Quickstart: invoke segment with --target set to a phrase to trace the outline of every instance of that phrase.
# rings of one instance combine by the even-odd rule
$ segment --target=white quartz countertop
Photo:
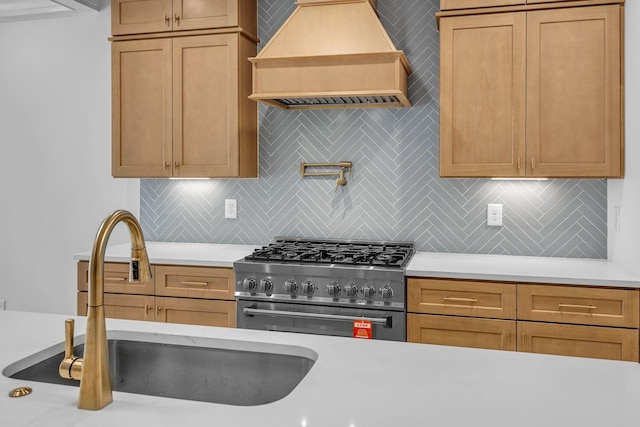
[[[415,254],[408,266],[406,272],[407,276],[498,281],[548,283],[640,288],[640,274],[632,272],[613,262],[605,260],[566,258],[511,256],[420,252]]]
[[[244,245],[222,244],[181,243],[165,242],[145,242],[151,264],[182,265],[224,267],[232,267],[234,262],[250,254],[260,246]],[[105,261],[112,262],[129,262],[131,253],[131,247],[129,243],[108,246],[105,256]],[[87,251],[73,255],[75,260],[89,260],[91,252]]]
[[[636,363],[417,344],[360,340],[345,338],[107,319],[107,330],[112,331],[136,331],[187,336],[197,345],[199,339],[212,338],[303,346],[316,352],[319,359],[294,391],[277,402],[255,406],[233,406],[114,392],[114,402],[99,412],[76,409],[78,389],[74,387],[16,380],[0,375],[0,418],[5,426],[86,426],[99,427],[149,425],[154,427],[188,425],[207,426],[316,427],[463,426],[520,427],[563,426],[599,427],[606,426],[639,426],[638,403],[640,399],[640,364]],[[0,311],[0,369],[63,340],[65,316],[58,315]],[[32,395],[19,398],[8,398],[9,391],[19,386],[33,387]],[[84,333],[86,319],[76,316],[76,336]]]
[[[406,269],[406,276],[499,281],[566,284],[640,288],[640,273],[634,273],[613,262],[605,260],[497,255],[486,255],[422,252],[418,252],[413,257]],[[148,255],[152,264],[232,267],[234,262],[250,254],[260,246],[247,245],[154,242],[147,242]],[[128,262],[130,255],[130,243],[108,246],[104,260],[112,262]],[[74,260],[90,260],[90,251],[74,254]]]

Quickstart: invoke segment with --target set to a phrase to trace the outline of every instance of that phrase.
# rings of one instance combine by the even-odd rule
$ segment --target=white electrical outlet
[[[502,226],[502,212],[503,204],[487,204],[487,226]]]
[[[0,310],[6,310],[6,300],[0,300]]]
[[[233,219],[237,218],[237,199],[226,199],[225,202],[225,218],[229,219]]]

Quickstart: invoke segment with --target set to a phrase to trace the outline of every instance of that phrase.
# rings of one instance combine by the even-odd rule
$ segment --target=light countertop
[[[114,392],[114,402],[99,412],[76,409],[78,389],[74,387],[16,380],[0,375],[0,410],[3,426],[91,426],[96,427],[142,425],[162,426],[193,425],[284,427],[342,427],[434,426],[443,427],[477,426],[508,427],[572,426],[591,427],[636,427],[640,422],[637,407],[640,400],[640,363],[591,359],[381,341],[368,341],[345,338],[107,319],[107,330],[112,331],[136,331],[187,336],[195,343],[204,337],[303,346],[316,352],[319,359],[294,391],[277,402],[255,406],[233,406]],[[63,340],[65,316],[5,311],[0,311],[0,369]],[[10,389],[25,385],[33,388],[33,394],[20,398],[8,398]],[[85,318],[76,317],[76,337],[85,331]]]
[[[410,276],[497,281],[585,285],[640,288],[640,275],[629,271],[616,263],[606,260],[570,258],[537,257],[494,255],[457,254],[420,252],[415,254],[407,268],[406,275]]]
[[[180,265],[223,267],[232,267],[234,262],[252,253],[259,246],[227,244],[176,243],[170,242],[156,242],[150,241],[145,243],[151,264]],[[108,246],[105,255],[105,262],[129,262],[131,253],[131,247],[129,243]],[[91,251],[74,254],[74,259],[88,261],[90,257]]]
[[[640,274],[631,272],[619,265],[607,260],[519,256],[418,252],[413,257],[405,271],[408,276],[518,282],[549,283],[640,288]],[[148,255],[153,264],[231,267],[233,262],[250,254],[260,246],[245,245],[185,243],[155,242],[147,242]],[[128,262],[130,255],[130,245],[126,243],[107,247],[105,260],[113,262]],[[74,260],[89,260],[90,251],[74,254]]]

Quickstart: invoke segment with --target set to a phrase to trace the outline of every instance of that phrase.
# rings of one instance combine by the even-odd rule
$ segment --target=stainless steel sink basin
[[[113,390],[123,392],[244,406],[265,404],[279,400],[291,393],[313,366],[317,358],[317,353],[310,349],[297,346],[143,333],[110,331],[108,335],[109,359]],[[80,382],[59,378],[58,367],[64,355],[64,342],[11,364],[2,371],[3,375],[11,378],[66,385],[78,386]],[[82,357],[83,343],[75,347],[75,355]],[[76,342],[84,343],[84,336],[76,337]]]

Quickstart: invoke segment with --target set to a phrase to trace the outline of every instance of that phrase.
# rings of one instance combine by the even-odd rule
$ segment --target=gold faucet
[[[80,386],[78,408],[82,409],[97,410],[103,408],[113,401],[112,395],[111,378],[109,369],[106,327],[104,308],[104,259],[108,239],[114,227],[121,221],[127,223],[130,233],[132,250],[129,277],[130,282],[141,282],[150,280],[151,273],[143,235],[140,225],[136,219],[130,212],[123,210],[118,210],[111,213],[102,223],[96,236],[89,264],[89,297],[85,345],[83,358],[76,358],[73,354],[73,319],[67,320],[65,329],[66,333],[65,356],[59,367],[59,373],[63,378],[80,380]]]

